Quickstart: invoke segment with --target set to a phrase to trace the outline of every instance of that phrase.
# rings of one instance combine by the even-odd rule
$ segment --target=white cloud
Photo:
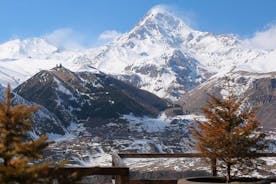
[[[121,35],[122,34],[114,30],[108,30],[101,33],[100,35],[93,39],[93,35],[87,35],[76,31],[70,28],[61,28],[53,31],[42,36],[45,40],[57,47],[61,49],[70,50],[74,50],[86,48],[91,48],[95,47],[100,46],[108,42],[113,40]]]
[[[105,31],[99,35],[98,39],[102,41],[106,41],[105,42],[116,40],[115,39],[122,35],[122,33],[118,32],[115,30],[108,30],[106,31]]]
[[[70,28],[63,28],[55,30],[53,32],[46,34],[42,37],[45,39],[50,43],[62,49],[78,49],[83,48],[83,43],[85,39],[85,37],[81,34],[76,32]]]
[[[262,49],[267,50],[276,49],[276,25],[271,25],[273,26],[270,26],[266,29],[265,30],[256,32],[253,36],[253,37],[245,39],[242,42],[243,45],[249,48]]]

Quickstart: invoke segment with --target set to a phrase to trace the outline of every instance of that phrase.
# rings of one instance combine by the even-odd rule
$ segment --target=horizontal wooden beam
[[[197,158],[206,157],[201,154],[199,153],[142,153],[144,154],[136,153],[119,153],[118,155],[122,158]],[[258,153],[253,156],[262,157],[276,157],[276,153]]]
[[[77,172],[78,174],[82,176],[97,175],[109,175],[114,176],[118,175],[123,176],[128,176],[129,174],[129,168],[125,167],[62,167],[57,170],[57,172],[61,173],[66,174]],[[50,168],[50,170],[54,170],[55,172],[55,168]]]
[[[195,158],[203,157],[202,154],[198,153],[177,153],[173,154],[165,153],[145,153],[141,154],[131,153],[119,153],[121,154],[117,154],[122,158],[186,158],[184,157],[190,158],[197,157]]]
[[[177,184],[177,180],[129,180],[129,184]]]
[[[276,157],[276,153],[257,153],[257,156],[260,157]]]
[[[276,182],[276,177],[269,177],[271,178],[266,178],[271,182]]]

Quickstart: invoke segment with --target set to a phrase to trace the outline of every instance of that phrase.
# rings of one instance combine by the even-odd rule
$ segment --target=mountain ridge
[[[71,123],[90,122],[113,118],[118,118],[123,115],[132,114],[140,116],[156,116],[169,105],[167,102],[152,94],[146,91],[141,90],[102,73],[97,73],[83,72],[75,73],[60,65],[50,70],[43,70],[38,73],[15,89],[14,92],[28,100],[42,105],[55,114],[61,121],[64,127],[69,127]]]

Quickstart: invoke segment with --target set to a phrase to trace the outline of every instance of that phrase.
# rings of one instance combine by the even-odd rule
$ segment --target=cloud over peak
[[[99,35],[98,39],[102,41],[112,41],[122,35],[122,33],[118,32],[115,30],[107,30],[103,32]]]
[[[43,37],[45,40],[52,44],[61,49],[67,49],[71,50],[74,49],[78,49],[83,48],[83,42],[85,39],[85,37],[81,34],[77,32],[70,28],[59,28],[61,29],[57,29],[50,33],[45,34]]]
[[[242,44],[246,47],[253,49],[258,49],[269,50],[276,49],[276,24],[272,25],[262,31],[259,31],[254,34],[251,38],[244,39],[242,42]]]

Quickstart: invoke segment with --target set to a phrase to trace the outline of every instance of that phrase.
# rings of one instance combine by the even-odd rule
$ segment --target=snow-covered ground
[[[75,166],[111,166],[112,162],[111,154],[115,152],[128,153],[169,153],[173,153],[194,152],[192,147],[190,145],[189,133],[188,128],[194,119],[199,118],[203,119],[203,117],[194,115],[188,115],[178,116],[174,118],[168,118],[163,114],[157,119],[146,117],[136,117],[132,115],[125,115],[121,118],[128,121],[128,123],[121,125],[117,123],[108,123],[102,127],[105,131],[106,136],[102,135],[100,136],[93,132],[85,137],[78,137],[77,134],[66,139],[61,139],[55,144],[51,146],[51,150],[54,151],[55,158],[66,159],[70,160],[71,164]],[[131,177],[136,178],[152,178],[150,179],[159,178],[173,178],[202,175],[209,175],[209,165],[200,158],[124,158],[123,161],[131,170]],[[250,174],[250,176],[267,177],[276,175],[276,158],[260,158],[266,162],[259,170]],[[172,142],[176,143],[173,148],[171,141],[167,143],[160,139],[162,132],[166,135],[165,139],[171,139]],[[270,131],[268,139],[275,139],[275,133],[271,132]],[[186,136],[179,138],[179,133],[180,133]],[[114,134],[110,137],[111,134],[118,131],[118,134]],[[182,151],[179,147],[185,148]]]

